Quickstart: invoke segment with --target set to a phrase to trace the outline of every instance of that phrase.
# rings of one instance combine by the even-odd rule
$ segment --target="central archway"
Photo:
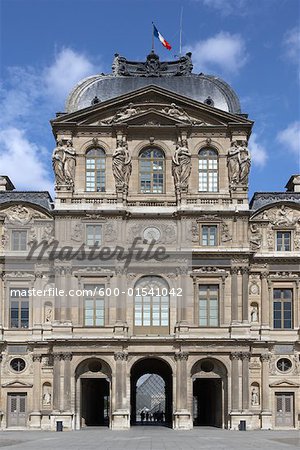
[[[131,425],[159,425],[172,426],[172,370],[168,363],[158,358],[145,358],[135,363],[131,370]]]

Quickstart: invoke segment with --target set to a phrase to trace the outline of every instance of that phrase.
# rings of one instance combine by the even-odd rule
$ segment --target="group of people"
[[[141,411],[140,415],[141,419],[141,423],[148,422],[158,422],[162,423],[164,420],[164,412],[159,410],[160,411],[154,411],[156,412],[152,413],[148,411]]]

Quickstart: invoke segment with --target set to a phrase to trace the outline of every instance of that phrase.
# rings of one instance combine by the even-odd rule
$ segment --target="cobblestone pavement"
[[[12,449],[33,450],[80,450],[84,449],[95,450],[166,450],[233,449],[243,450],[252,449],[266,449],[279,450],[300,448],[300,431],[248,431],[244,432],[223,430],[212,428],[202,428],[184,432],[176,431],[162,427],[151,428],[147,427],[135,427],[128,431],[113,431],[103,428],[99,428],[70,432],[17,431],[5,431],[0,433],[0,448],[8,447]]]

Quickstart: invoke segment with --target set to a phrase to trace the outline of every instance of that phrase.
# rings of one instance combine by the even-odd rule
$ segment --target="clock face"
[[[143,234],[143,238],[148,242],[155,241],[158,242],[161,236],[161,233],[159,229],[155,227],[148,227],[144,230]]]

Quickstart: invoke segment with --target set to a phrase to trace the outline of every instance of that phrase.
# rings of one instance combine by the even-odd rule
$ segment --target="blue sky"
[[[57,111],[63,111],[65,99],[72,86],[83,77],[100,72],[110,72],[113,56],[116,51],[129,59],[144,60],[151,47],[151,22],[154,21],[158,29],[174,48],[169,52],[156,42],[156,49],[162,59],[173,59],[179,50],[179,27],[180,11],[183,6],[183,27],[182,42],[184,50],[193,52],[194,72],[210,73],[223,77],[236,91],[241,101],[242,109],[255,123],[250,143],[253,160],[250,181],[250,195],[255,191],[282,190],[291,174],[300,173],[300,71],[299,67],[300,43],[300,2],[296,0],[134,0],[0,0],[1,29],[0,140],[0,174],[9,175],[18,189],[52,189],[53,179],[51,164],[51,154],[55,143],[49,123]]]

